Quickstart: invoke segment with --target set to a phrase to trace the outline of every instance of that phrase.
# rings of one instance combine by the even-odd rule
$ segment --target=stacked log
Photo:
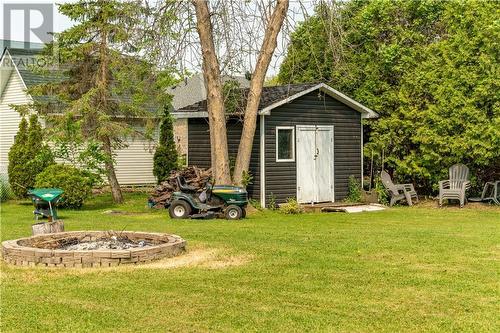
[[[180,191],[176,180],[178,176],[184,177],[187,184],[196,188],[197,192],[201,192],[204,188],[207,182],[209,182],[211,178],[211,169],[202,169],[194,166],[190,166],[180,170],[175,170],[171,172],[168,178],[156,186],[149,200],[150,205],[155,208],[164,208],[168,205],[174,191]]]

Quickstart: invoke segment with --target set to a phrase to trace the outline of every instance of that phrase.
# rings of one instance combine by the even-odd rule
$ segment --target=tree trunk
[[[37,223],[32,225],[32,235],[44,234],[53,233],[64,232],[64,224],[63,220],[58,220],[53,222],[49,222]]]
[[[228,151],[226,125],[226,120],[224,106],[224,101],[220,73],[220,69],[214,46],[212,31],[212,26],[207,2],[204,0],[193,0],[193,4],[195,8],[197,20],[197,28],[202,48],[203,66],[203,73],[206,84],[207,98],[207,104],[209,116],[211,143],[215,164],[212,165],[212,169],[215,175],[215,184],[230,184],[231,182]]]
[[[123,197],[121,189],[119,183],[117,179],[113,161],[113,157],[111,143],[109,137],[103,137],[103,147],[105,152],[107,156],[105,163],[105,168],[107,172],[108,183],[109,183],[111,190],[114,203],[123,203]]]
[[[245,110],[244,121],[233,177],[233,184],[242,185],[242,177],[244,172],[248,171],[251,155],[256,126],[257,115],[263,86],[268,67],[277,44],[277,37],[281,28],[288,9],[289,4],[289,0],[278,0],[265,32],[264,40],[260,50],[255,70],[252,76],[247,102]]]

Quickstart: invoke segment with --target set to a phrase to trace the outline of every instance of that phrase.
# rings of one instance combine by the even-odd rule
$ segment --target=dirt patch
[[[449,203],[443,202],[443,206],[439,207],[437,200],[425,199],[420,201],[414,206],[420,208],[431,208],[450,211],[461,210],[472,210],[491,211],[500,210],[500,206],[486,203],[470,202],[466,203],[464,207],[460,208],[458,201],[452,201]]]
[[[251,261],[251,256],[245,255],[231,255],[225,254],[221,249],[194,249],[181,256],[177,257],[159,260],[148,264],[135,266],[135,268],[154,269],[172,269],[184,267],[200,267],[212,269],[221,269],[230,267],[241,266]]]
[[[116,215],[143,215],[148,213],[142,212],[133,212],[117,210],[107,210],[103,212],[103,214]]]

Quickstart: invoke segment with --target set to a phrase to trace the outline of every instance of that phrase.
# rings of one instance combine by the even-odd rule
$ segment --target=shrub
[[[387,205],[389,202],[389,196],[380,178],[380,176],[379,176],[375,178],[375,186],[374,188],[377,193],[378,198],[378,202],[381,204]]]
[[[267,205],[268,209],[273,210],[277,210],[276,197],[275,195],[271,192],[268,199],[268,203]]]
[[[345,200],[345,201],[353,203],[356,203],[361,201],[361,186],[358,180],[355,176],[351,175],[349,178],[348,189],[349,190],[348,195]]]
[[[262,210],[262,207],[260,201],[256,200],[257,199],[250,198],[249,200],[249,204],[254,208],[258,210]]]
[[[153,173],[159,183],[169,176],[170,172],[178,167],[178,162],[179,158],[174,139],[173,126],[172,118],[167,108],[166,107],[160,128],[160,133],[159,144],[155,152],[153,160]]]
[[[11,196],[11,191],[10,186],[6,177],[2,175],[0,175],[0,202],[3,202],[8,200]]]
[[[302,207],[295,198],[288,198],[286,203],[280,205],[279,209],[280,213],[287,214],[299,214],[303,213],[303,209]]]
[[[43,140],[42,129],[37,115],[31,115],[29,122],[29,126],[24,116],[19,125],[19,129],[14,143],[9,152],[9,164],[8,169],[9,179],[14,195],[20,198],[26,197],[28,189],[35,187],[36,176],[44,170],[48,166],[54,163],[54,158],[48,146]]]
[[[86,174],[86,173],[72,166],[63,164],[56,164],[48,167],[36,177],[36,187],[43,188],[59,188],[65,191],[64,192],[60,205],[64,207],[75,208],[80,208],[86,199],[91,195],[92,189],[92,181]]]

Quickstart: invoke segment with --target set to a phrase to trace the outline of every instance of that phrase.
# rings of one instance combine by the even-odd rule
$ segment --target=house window
[[[290,162],[295,160],[295,144],[294,131],[294,127],[276,127],[276,162]]]

